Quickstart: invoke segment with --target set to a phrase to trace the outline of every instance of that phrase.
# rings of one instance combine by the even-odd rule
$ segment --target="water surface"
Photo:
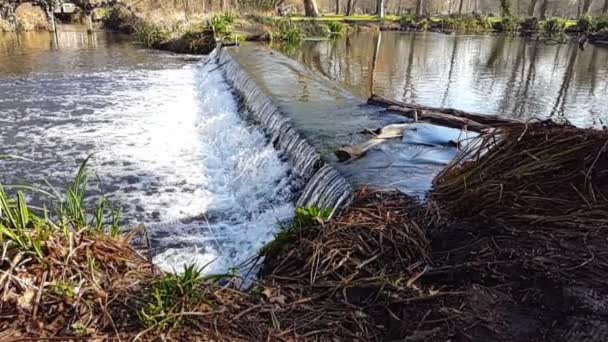
[[[210,265],[206,272],[222,272],[246,259],[272,237],[277,221],[291,217],[293,211],[292,198],[296,184],[286,164],[258,128],[242,120],[231,89],[214,63],[200,57],[175,55],[144,49],[133,44],[125,37],[105,33],[59,32],[57,39],[47,33],[0,35],[0,154],[18,155],[32,161],[13,159],[0,162],[0,181],[4,184],[30,184],[50,190],[45,181],[59,189],[74,176],[80,162],[93,152],[91,167],[100,184],[93,187],[123,209],[125,224],[145,223],[150,231],[157,263],[167,269],[192,261]]]
[[[329,78],[342,84],[359,96],[366,99],[373,92],[390,98],[439,107],[450,107],[479,113],[494,113],[521,119],[527,119],[535,117],[569,121],[580,126],[600,126],[608,124],[608,48],[589,45],[581,52],[575,44],[548,45],[541,41],[527,41],[521,38],[502,36],[447,35],[435,33],[361,32],[335,40],[323,41],[307,41],[298,49],[290,49],[289,55]]]

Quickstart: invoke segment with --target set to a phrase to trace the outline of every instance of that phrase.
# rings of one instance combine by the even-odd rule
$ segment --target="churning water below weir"
[[[91,172],[100,178],[93,187],[123,209],[123,218],[128,225],[145,224],[150,234],[156,263],[165,270],[180,269],[184,263],[208,264],[206,273],[223,272],[247,259],[272,237],[279,221],[291,218],[294,210],[294,193],[301,185],[261,130],[242,119],[238,104],[216,63],[185,56],[177,56],[138,48],[119,36],[103,33],[88,36],[83,32],[60,32],[56,43],[45,33],[0,36],[0,153],[20,156],[31,160],[14,159],[0,160],[0,180],[3,185],[29,184],[49,190],[46,181],[59,189],[75,175],[79,163],[92,152]],[[39,196],[29,194],[35,202],[45,201]]]

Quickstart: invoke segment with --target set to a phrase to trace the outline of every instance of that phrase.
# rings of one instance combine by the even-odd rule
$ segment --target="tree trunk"
[[[376,5],[376,13],[380,19],[383,19],[384,17],[384,0],[377,0]]]
[[[374,93],[375,77],[375,73],[381,42],[382,31],[380,31],[377,36],[375,48],[373,54],[372,64],[370,70],[370,87],[369,85],[370,92],[370,96]]]
[[[587,15],[589,12],[592,2],[592,0],[583,0],[583,4],[582,11],[581,15]]]
[[[338,14],[336,15],[340,14],[340,0],[336,0],[336,3],[335,14]]]
[[[220,5],[222,13],[224,10],[225,12],[225,7],[226,5],[225,0],[220,0]]]
[[[531,0],[528,10],[528,14],[527,12],[528,17],[533,17],[535,12],[535,8],[537,3],[537,0]]]
[[[353,4],[353,0],[349,0],[347,1],[346,16],[348,16],[352,15]]]
[[[458,12],[459,15],[463,14],[462,13],[463,8],[464,0],[460,0]]]
[[[423,1],[425,0],[417,0],[416,5],[416,16],[419,17],[422,15],[423,5]]]
[[[549,0],[543,0],[543,1],[540,8],[540,18],[541,20],[545,20],[546,18],[546,13],[548,6]]]
[[[605,0],[602,10],[602,14],[608,14],[608,0]]]
[[[318,17],[319,13],[317,5],[315,1],[316,0],[304,0],[305,16],[310,17]]]

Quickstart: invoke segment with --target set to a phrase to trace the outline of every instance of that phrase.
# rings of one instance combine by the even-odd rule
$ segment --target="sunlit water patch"
[[[205,272],[223,272],[247,259],[272,237],[279,221],[290,218],[293,212],[292,198],[296,184],[286,164],[259,130],[242,120],[232,93],[215,64],[141,49],[104,33],[85,40],[71,39],[80,32],[59,35],[59,47],[26,37],[11,40],[12,44],[21,44],[0,57],[0,154],[15,154],[33,161],[15,160],[0,161],[0,181],[4,184],[29,184],[48,189],[45,179],[58,189],[73,177],[80,162],[93,152],[90,167],[101,183],[98,187],[112,202],[121,206],[125,223],[129,225],[144,223],[150,233],[156,263],[165,270],[180,269],[183,263],[209,264]]]

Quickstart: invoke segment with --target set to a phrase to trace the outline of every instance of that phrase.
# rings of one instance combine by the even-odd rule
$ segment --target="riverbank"
[[[438,17],[388,16],[381,20],[374,16],[349,16],[327,15],[316,18],[298,17],[276,17],[250,14],[238,16],[229,12],[214,14],[207,17],[170,24],[147,21],[123,8],[115,8],[105,20],[106,27],[128,33],[134,33],[146,46],[175,52],[208,53],[214,48],[216,42],[231,45],[244,41],[263,41],[284,44],[296,44],[305,39],[324,39],[341,36],[353,31],[371,30],[376,31],[429,31],[447,33],[461,33],[492,34],[499,33],[544,39],[562,43],[567,41],[567,35],[577,35],[580,40],[601,43],[608,31],[608,18],[601,17],[595,18],[586,16],[576,20],[563,19],[555,17],[544,20],[532,18],[498,17],[475,15],[457,15]]]
[[[11,199],[0,189],[1,231],[3,243],[1,289],[4,304],[1,308],[3,340],[50,337],[57,338],[96,338],[153,339],[156,335],[186,340],[206,339],[240,341],[263,340],[382,340],[401,339],[442,341],[450,339],[517,341],[562,339],[569,334],[585,333],[598,342],[608,328],[601,318],[605,311],[608,265],[608,248],[605,243],[608,208],[605,167],[608,163],[606,152],[607,131],[583,129],[546,122],[524,124],[512,123],[495,125],[497,130],[486,133],[437,178],[429,201],[422,204],[401,194],[364,189],[358,192],[352,205],[330,220],[326,210],[298,209],[293,223],[282,228],[273,241],[264,247],[253,261],[260,261],[260,276],[247,290],[239,286],[244,280],[236,273],[200,277],[200,270],[190,265],[178,276],[157,271],[144,251],[140,256],[128,243],[137,234],[146,241],[145,229],[139,228],[126,233],[120,232],[116,213],[106,201],[87,211],[83,201],[86,194],[86,167],[82,167],[73,183],[68,188],[55,220],[26,205],[23,194]]]

